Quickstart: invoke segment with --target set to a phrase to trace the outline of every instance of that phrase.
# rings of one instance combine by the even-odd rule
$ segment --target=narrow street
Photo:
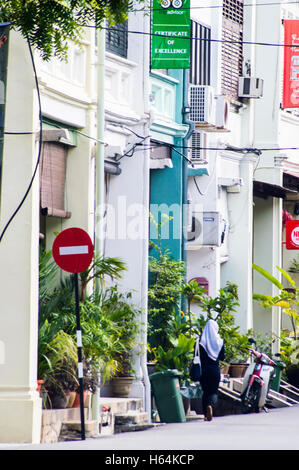
[[[163,450],[176,451],[219,450],[299,450],[299,405],[287,408],[278,408],[257,414],[241,415],[233,415],[215,418],[210,422],[205,422],[201,419],[190,422],[167,424],[141,432],[131,432],[82,441],[62,442],[54,444],[26,445],[19,446],[1,444],[0,450],[84,450],[103,451],[102,454],[105,458],[101,461],[106,464],[112,461],[104,459],[123,455],[129,456],[132,449],[132,457],[135,451],[146,450],[152,451]],[[146,452],[145,456],[153,456],[152,452]],[[182,455],[193,454],[183,452]],[[160,452],[156,455],[166,455]]]

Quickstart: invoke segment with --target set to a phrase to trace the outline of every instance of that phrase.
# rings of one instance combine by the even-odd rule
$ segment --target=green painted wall
[[[184,159],[173,150],[172,155],[173,168],[168,168],[151,170],[150,181],[150,187],[151,195],[150,199],[151,205],[150,210],[156,222],[160,223],[164,214],[173,218],[169,220],[164,216],[164,222],[161,227],[161,246],[170,250],[171,254],[174,259],[183,259],[182,246],[183,224],[183,197]],[[150,238],[155,244],[157,241],[157,231],[154,224],[150,223]],[[177,139],[176,144],[181,145],[181,139]]]

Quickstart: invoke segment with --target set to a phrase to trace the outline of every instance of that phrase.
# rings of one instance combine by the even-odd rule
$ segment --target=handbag
[[[199,338],[197,338],[195,345],[194,356],[193,361],[191,365],[189,373],[190,379],[194,382],[199,382],[201,377],[201,366],[199,348]]]

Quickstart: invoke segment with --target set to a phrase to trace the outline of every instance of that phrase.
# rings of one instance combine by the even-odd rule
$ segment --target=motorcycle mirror
[[[250,338],[248,339],[249,343],[253,344],[254,343],[255,345],[256,341],[254,338]]]

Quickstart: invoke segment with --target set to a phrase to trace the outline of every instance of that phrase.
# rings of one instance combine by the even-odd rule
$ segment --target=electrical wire
[[[161,146],[168,146],[174,149],[174,147],[184,149],[198,150],[221,151],[226,151],[230,150],[231,151],[240,152],[245,154],[250,153],[255,153],[259,155],[264,151],[276,151],[295,150],[299,150],[299,147],[285,147],[277,148],[279,147],[267,148],[246,147],[234,148],[229,145],[221,147],[211,147],[191,146],[187,146],[162,143],[157,142],[157,144],[148,146],[146,145],[143,146],[144,149],[151,149],[158,145]]]
[[[30,131],[26,132],[5,132],[2,134],[9,135],[31,135],[35,133],[36,132]]]
[[[298,1],[294,1],[280,2],[258,3],[243,3],[243,7],[251,7],[266,6],[283,5],[281,6],[292,4],[297,4],[298,6]],[[187,8],[181,7],[180,10],[188,10],[209,9],[223,8],[223,5],[206,5],[202,6],[190,6],[190,8]],[[141,9],[134,9],[129,11],[132,12],[136,13],[140,12],[144,12],[146,13],[156,11],[160,11],[160,9],[156,8],[151,8],[145,9],[139,8]]]
[[[22,199],[17,207],[7,222],[2,231],[0,235],[0,244],[2,240],[6,231],[13,220],[23,205],[30,191],[34,181],[39,165],[41,156],[42,142],[42,119],[41,102],[40,93],[35,63],[31,46],[29,39],[27,37],[27,42],[33,69],[38,98],[40,130],[39,135],[39,144],[38,155],[34,171],[29,184],[25,193]],[[29,134],[33,134],[30,131]],[[22,134],[27,134],[26,132]]]
[[[214,43],[236,44],[245,45],[269,46],[274,47],[294,47],[294,44],[274,43],[261,42],[249,41],[229,40],[221,39],[217,39],[198,37],[185,36],[180,38],[180,40],[187,40],[200,41]],[[137,31],[127,30],[126,32],[130,34],[136,34],[154,37],[159,37],[166,38],[169,37],[163,34],[151,33],[153,32]],[[125,31],[113,27],[113,31],[122,33]],[[102,26],[102,29],[107,30],[111,30],[111,28]],[[96,25],[90,25],[90,27],[96,28]]]

